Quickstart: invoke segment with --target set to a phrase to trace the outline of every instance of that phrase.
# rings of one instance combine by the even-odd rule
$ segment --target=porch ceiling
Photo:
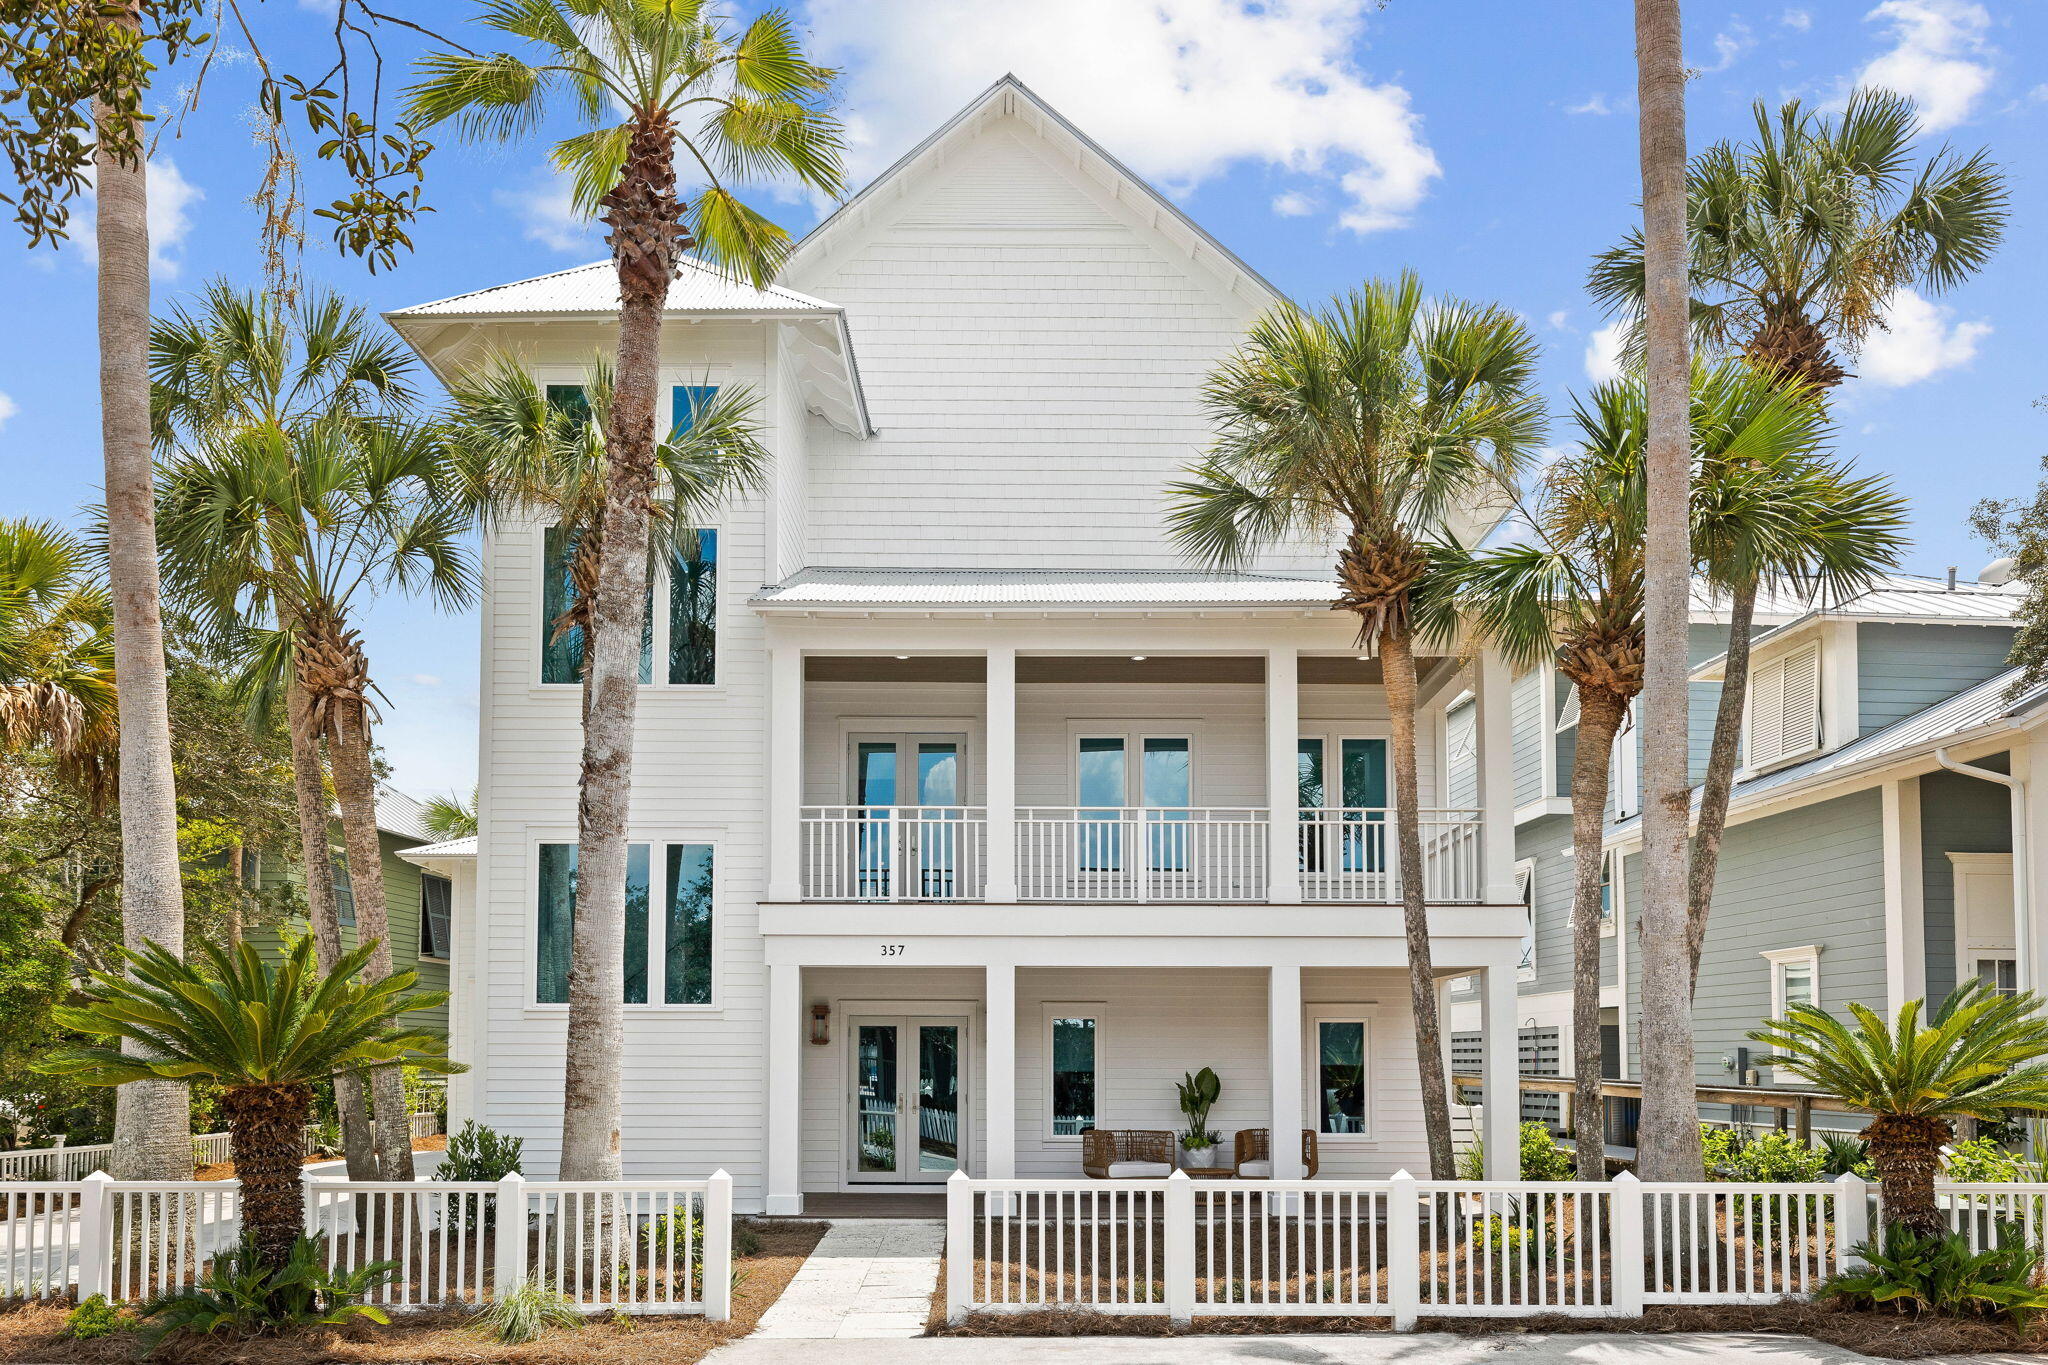
[[[1183,655],[1109,656],[1105,655],[1025,655],[1017,658],[1016,675],[1019,686],[1042,684],[1121,683],[1141,685],[1228,683],[1263,684],[1265,668],[1262,657]],[[805,680],[812,682],[922,682],[981,683],[986,679],[985,657],[978,655],[912,655],[904,659],[888,655],[865,656],[815,656],[805,659]],[[1382,681],[1379,660],[1348,656],[1303,656],[1298,660],[1299,682],[1304,685],[1377,685]]]

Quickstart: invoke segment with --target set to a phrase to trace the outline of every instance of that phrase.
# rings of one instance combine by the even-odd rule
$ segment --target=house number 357
[[[901,943],[885,943],[880,945],[880,957],[891,957],[902,955],[905,950],[905,945]]]

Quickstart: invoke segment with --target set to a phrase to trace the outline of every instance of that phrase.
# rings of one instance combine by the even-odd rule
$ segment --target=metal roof
[[[393,319],[549,313],[616,314],[620,307],[615,266],[606,260],[392,311],[384,316]],[[762,290],[731,279],[700,259],[685,255],[670,289],[666,310],[671,313],[837,313],[838,306],[774,284]]]
[[[376,788],[375,807],[375,822],[380,831],[423,842],[433,838],[426,826],[424,809],[418,801],[393,787],[381,784]]]
[[[417,861],[437,859],[474,858],[478,850],[478,840],[476,836],[470,836],[465,838],[401,850],[399,855],[409,861]]]
[[[1335,579],[1317,575],[1111,570],[909,570],[818,567],[804,569],[783,582],[763,588],[751,599],[757,607],[792,609],[870,606],[927,607],[1129,605],[1328,606],[1339,595]]]
[[[1969,732],[2001,722],[2034,704],[2039,694],[2012,701],[2006,696],[2023,671],[2012,667],[1973,687],[1829,753],[1737,783],[1731,797],[1731,806],[1739,806],[1787,788],[1821,782],[1834,775],[1917,749],[1940,744]],[[1634,830],[1640,823],[1640,814],[1611,826],[1610,835]],[[1701,790],[1694,788],[1693,803],[1697,807]]]

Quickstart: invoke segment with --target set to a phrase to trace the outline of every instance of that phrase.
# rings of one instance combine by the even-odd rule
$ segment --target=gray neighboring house
[[[1786,592],[1759,602],[1745,734],[1694,1009],[1699,1082],[1711,1085],[1774,1084],[1745,1035],[1790,1001],[1808,1000],[1837,1013],[1853,1001],[1887,1013],[1913,997],[1941,998],[1963,976],[1982,976],[2011,991],[2048,981],[2040,924],[2048,886],[2048,694],[2012,696],[2017,671],[2006,666],[2022,587],[1995,574],[1990,582],[1893,575],[1848,601],[1815,607]],[[1530,908],[1519,1000],[1524,1072],[1557,1074],[1571,1055],[1571,835],[1569,793],[1576,708],[1566,679],[1538,670],[1515,680],[1513,713],[1517,792],[1517,882]],[[1635,1079],[1641,994],[1633,914],[1640,895],[1640,737],[1631,729],[1616,747],[1606,840],[1611,874],[1603,920],[1602,1051],[1606,1075]],[[1698,595],[1693,616],[1692,758],[1695,781],[1703,773],[1719,694],[1727,622],[1709,594]],[[1451,985],[1454,1063],[1469,1046],[1479,1008]],[[1451,773],[1470,773],[1458,710],[1445,727]],[[1769,1123],[1772,1110],[1702,1106],[1706,1120]],[[1608,1141],[1632,1143],[1630,1104],[1610,1104]],[[1522,1115],[1557,1122],[1558,1098],[1528,1092]],[[1815,1115],[1816,1125],[1855,1123],[1841,1116]]]

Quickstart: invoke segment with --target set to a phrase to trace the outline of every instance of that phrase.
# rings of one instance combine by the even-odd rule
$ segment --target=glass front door
[[[954,1018],[893,1017],[851,1019],[853,1049],[850,1180],[861,1183],[942,1182],[961,1165],[966,1141],[965,1063],[965,1020]]]

